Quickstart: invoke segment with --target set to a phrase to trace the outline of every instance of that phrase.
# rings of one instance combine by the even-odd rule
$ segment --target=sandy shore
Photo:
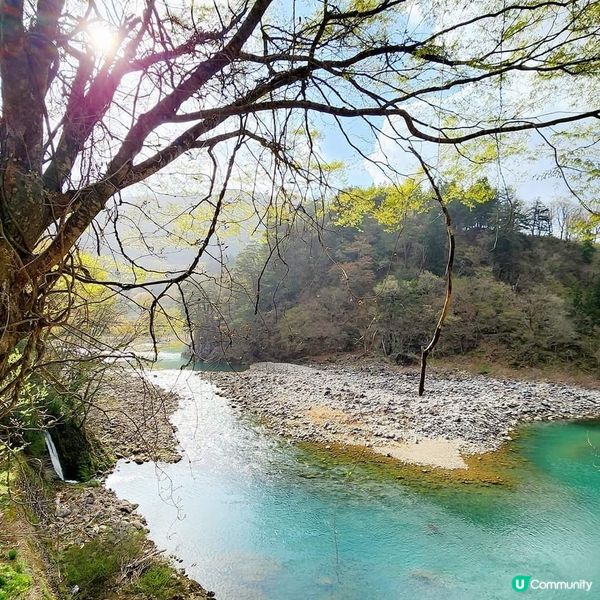
[[[278,434],[298,440],[358,445],[409,463],[453,469],[467,467],[463,456],[495,450],[511,438],[512,431],[522,423],[544,420],[593,418],[600,417],[600,391],[574,387],[563,384],[494,379],[466,374],[428,375],[427,392],[422,398],[417,395],[418,376],[417,372],[401,372],[385,366],[372,367],[325,366],[312,367],[280,363],[258,363],[242,373],[212,373],[210,377],[223,395],[242,411],[256,415]]]

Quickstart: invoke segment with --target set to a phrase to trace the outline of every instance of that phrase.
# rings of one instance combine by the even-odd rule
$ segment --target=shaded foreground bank
[[[132,372],[115,367],[115,372],[105,382],[86,419],[85,434],[95,452],[103,459],[98,465],[101,469],[79,483],[65,483],[58,480],[47,456],[19,456],[4,467],[0,489],[0,598],[25,598],[50,600],[56,598],[79,598],[83,600],[202,600],[212,596],[195,581],[190,579],[148,539],[145,518],[135,511],[136,505],[118,498],[100,483],[104,475],[111,470],[118,459],[140,463],[155,460],[175,462],[181,459],[169,418],[178,406],[178,398],[159,390]],[[61,449],[69,448],[69,440],[61,439],[56,429],[52,435]]]

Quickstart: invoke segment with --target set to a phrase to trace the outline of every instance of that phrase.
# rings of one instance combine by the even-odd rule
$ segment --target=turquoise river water
[[[106,483],[121,497],[139,504],[156,545],[180,559],[187,572],[223,600],[386,600],[401,599],[478,600],[519,598],[511,586],[512,577],[523,574],[540,580],[593,581],[591,592],[529,590],[523,595],[544,598],[600,598],[600,450],[600,424],[548,423],[530,427],[519,444],[523,462],[521,482],[514,488],[451,488],[444,490],[418,490],[393,480],[378,480],[358,469],[326,466],[316,457],[268,434],[261,428],[240,418],[200,375],[168,369],[156,372],[154,381],[183,395],[182,407],[174,416],[184,457],[177,465],[120,463]]]

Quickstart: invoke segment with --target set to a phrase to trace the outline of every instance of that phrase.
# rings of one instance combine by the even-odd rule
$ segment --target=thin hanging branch
[[[448,258],[445,276],[446,276],[446,291],[444,303],[432,338],[428,345],[422,350],[421,361],[421,366],[419,386],[419,396],[422,396],[424,392],[427,361],[428,356],[438,343],[444,323],[450,308],[452,293],[452,277],[455,249],[455,239],[453,231],[451,218],[442,196],[441,192],[433,177],[427,164],[417,152],[411,148],[412,153],[417,157],[431,185],[438,203],[444,215],[448,239]]]

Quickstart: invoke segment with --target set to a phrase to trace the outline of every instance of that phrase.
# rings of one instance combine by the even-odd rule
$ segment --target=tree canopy
[[[265,268],[269,250],[265,244],[251,245],[241,253],[232,267],[230,277],[201,297],[190,289],[197,339],[197,357],[208,361],[224,356],[234,361],[291,360],[350,352],[384,357],[404,365],[418,361],[424,341],[429,339],[443,301],[444,276],[447,262],[443,222],[432,204],[426,210],[406,215],[401,225],[392,228],[366,211],[358,224],[346,225],[343,214],[330,214],[320,240],[312,228],[296,226]],[[567,242],[536,228],[525,218],[513,218],[520,202],[495,194],[487,201],[469,207],[456,199],[448,204],[456,238],[453,304],[435,354],[439,357],[471,360],[484,368],[492,363],[514,367],[546,367],[597,372],[600,364],[597,341],[600,335],[600,277],[598,248],[583,237]],[[549,212],[548,208],[537,202],[530,213]],[[382,190],[379,204],[386,204]]]
[[[117,257],[130,267],[96,282],[113,293],[132,298],[135,290],[148,290],[151,329],[158,313],[180,291],[183,281],[202,269],[201,260],[209,252],[231,190],[242,188],[261,221],[268,214],[305,215],[304,204],[323,201],[338,185],[316,134],[322,122],[334,127],[352,152],[383,171],[394,185],[405,185],[402,170],[387,153],[389,142],[418,156],[425,142],[451,149],[449,168],[469,179],[478,178],[477,168],[530,141],[518,137],[534,130],[551,150],[556,170],[590,213],[596,215],[595,199],[587,196],[589,183],[597,172],[594,142],[588,137],[598,121],[599,3],[591,0],[455,1],[364,0],[296,2],[268,0],[174,4],[160,1],[95,3],[66,0],[2,0],[0,7],[0,82],[2,97],[0,168],[0,380],[3,394],[16,384],[11,374],[32,370],[52,335],[58,335],[80,297],[76,284],[97,281],[79,255],[82,249]],[[165,234],[176,235],[128,188],[157,185],[155,176],[186,156],[186,173],[200,182],[178,213],[190,215],[202,210],[206,222],[196,233],[189,264],[159,268],[140,258],[156,252],[139,214]],[[137,227],[145,250],[137,253],[122,237],[123,220]],[[424,151],[421,159],[436,177],[444,176]],[[568,105],[550,101],[560,91],[569,90]],[[8,360],[17,342],[24,349],[20,361]]]

